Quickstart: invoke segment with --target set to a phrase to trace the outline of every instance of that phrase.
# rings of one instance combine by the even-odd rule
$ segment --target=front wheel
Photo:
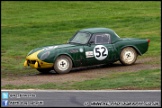
[[[62,56],[59,56],[56,60],[54,64],[54,69],[57,73],[62,74],[70,72],[70,71],[72,68],[72,61],[69,57],[65,55],[60,55]]]
[[[121,52],[120,57],[120,62],[125,65],[130,65],[134,64],[136,60],[138,55],[137,54],[136,50],[134,48],[130,47],[128,47],[124,48]]]

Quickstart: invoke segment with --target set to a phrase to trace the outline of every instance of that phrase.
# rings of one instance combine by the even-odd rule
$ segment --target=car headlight
[[[44,53],[40,56],[41,61],[42,60],[43,60],[47,58],[49,56],[50,52],[51,51],[48,51]]]

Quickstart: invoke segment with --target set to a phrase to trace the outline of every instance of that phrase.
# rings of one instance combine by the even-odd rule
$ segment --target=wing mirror
[[[90,46],[92,46],[90,45],[94,43],[94,41],[91,41],[87,44]]]
[[[89,44],[93,44],[94,42],[95,41],[90,41]]]

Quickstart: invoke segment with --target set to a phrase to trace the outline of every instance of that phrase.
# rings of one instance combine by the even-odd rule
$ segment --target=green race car
[[[61,74],[70,72],[73,67],[88,66],[102,64],[110,64],[115,62],[119,60],[122,64],[126,65],[130,65],[134,64],[136,60],[138,55],[141,55],[145,53],[148,49],[150,41],[149,39],[127,38],[120,38],[113,30],[106,28],[90,28],[86,29],[83,29],[79,31],[71,38],[67,44],[57,45],[48,46],[34,49],[29,52],[26,57],[24,64],[25,67],[28,66],[32,67],[38,70],[39,72],[44,73],[54,70],[56,72]]]

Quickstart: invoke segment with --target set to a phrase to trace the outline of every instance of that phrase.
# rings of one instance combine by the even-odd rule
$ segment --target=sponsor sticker
[[[87,51],[86,53],[85,51],[86,58],[90,58],[94,57],[93,51]]]

